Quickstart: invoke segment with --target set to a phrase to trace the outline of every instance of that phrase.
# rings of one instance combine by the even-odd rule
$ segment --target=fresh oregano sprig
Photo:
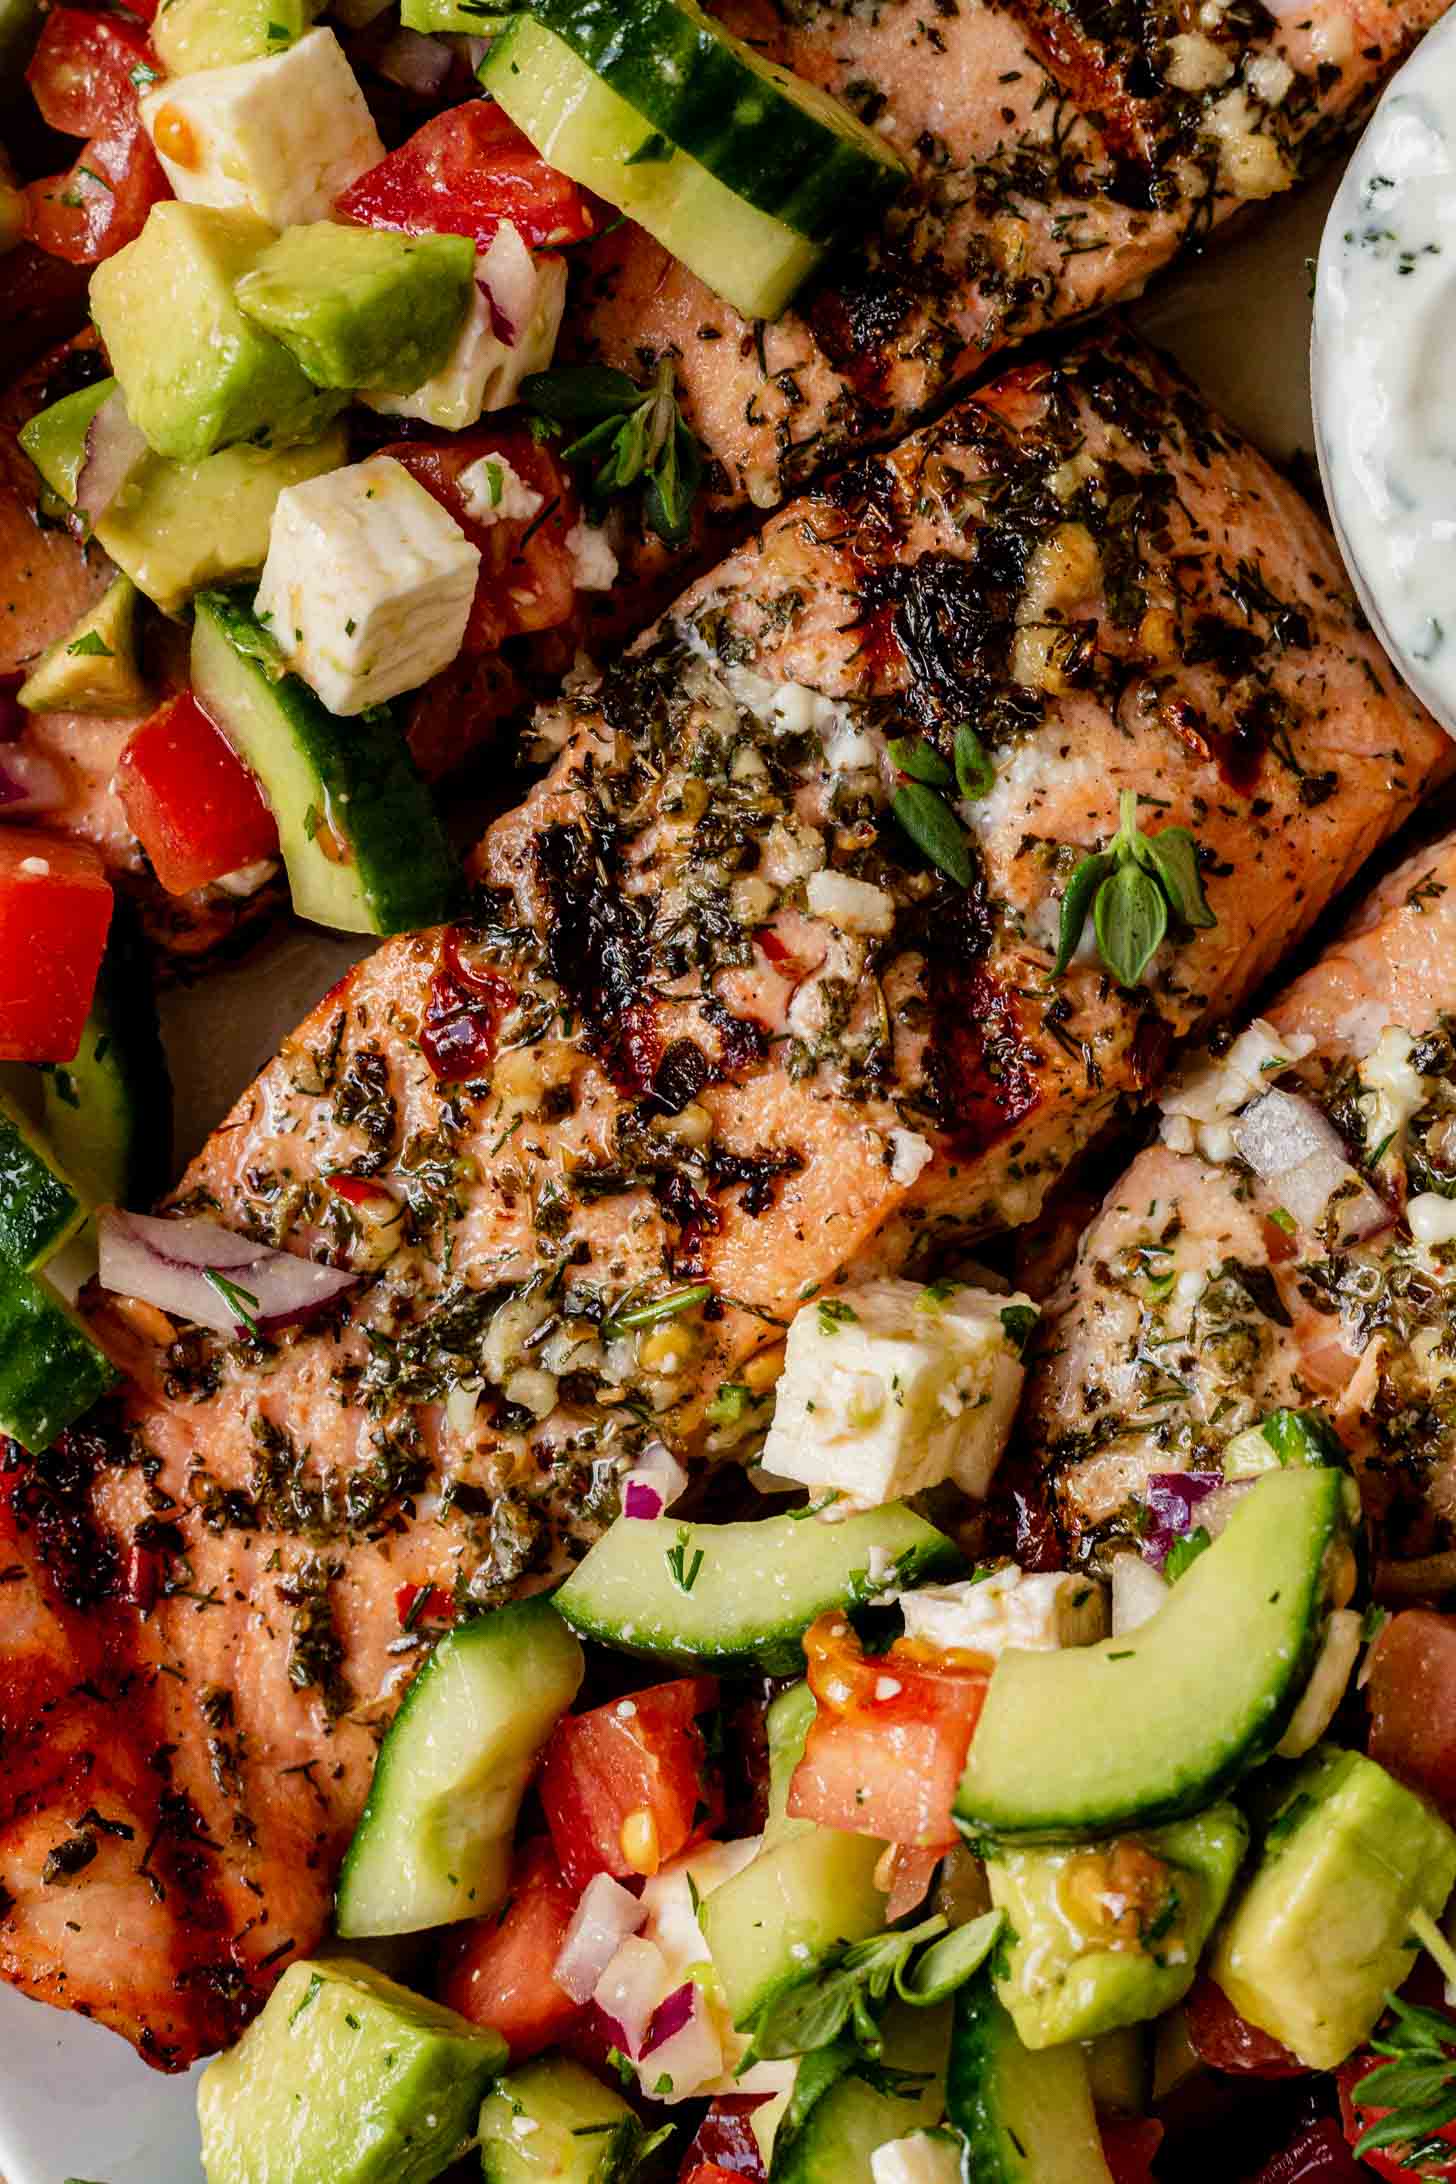
[[[1191,928],[1212,928],[1217,922],[1204,893],[1195,839],[1187,829],[1174,825],[1149,836],[1137,825],[1137,793],[1129,789],[1121,791],[1119,831],[1107,849],[1088,853],[1075,868],[1063,893],[1058,946],[1052,977],[1062,977],[1079,943],[1089,913],[1092,917],[1100,955],[1108,971],[1125,987],[1137,986],[1166,933],[1172,915]]]
[[[1395,2021],[1369,2044],[1385,2060],[1359,2080],[1350,2093],[1351,2104],[1360,2109],[1378,2108],[1390,2111],[1371,2124],[1354,2147],[1356,2157],[1389,2148],[1420,2150],[1456,2119],[1456,2021],[1436,2011],[1411,2005],[1390,1994],[1386,1999]],[[1448,2156],[1451,2148],[1443,2142],[1439,2152]]]
[[[560,438],[572,427],[581,428],[562,451],[563,459],[584,472],[590,504],[599,515],[610,498],[641,485],[645,517],[652,530],[668,545],[680,545],[690,532],[692,507],[703,475],[703,452],[679,411],[672,359],[661,358],[650,386],[643,387],[622,371],[602,366],[565,367],[530,375],[522,382],[520,397],[533,416],[538,437]]]
[[[965,830],[951,800],[951,792],[964,801],[981,801],[995,784],[995,768],[973,727],[964,722],[956,731],[951,762],[925,736],[902,736],[889,739],[886,750],[899,773],[906,778],[891,796],[891,809],[900,826],[926,857],[959,886],[970,887],[973,864]]]
[[[753,2060],[775,2060],[816,2052],[845,2039],[862,2054],[876,2059],[882,2050],[877,2008],[888,2000],[892,1989],[906,2002],[927,2008],[944,2000],[978,1970],[999,1938],[1004,1922],[1001,1911],[993,1911],[951,1931],[939,1913],[910,1928],[885,1932],[843,1950],[826,1964],[776,1987],[763,1999],[751,2023]]]

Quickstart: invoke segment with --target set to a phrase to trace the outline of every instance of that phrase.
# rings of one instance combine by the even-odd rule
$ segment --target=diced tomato
[[[699,2164],[684,2172],[683,2184],[741,2184],[742,2172],[730,2170],[717,2163]]]
[[[662,1684],[560,1721],[547,1745],[538,1788],[557,1855],[569,1882],[579,1891],[599,1872],[621,1879],[651,1873],[711,1830],[721,1810],[721,1791],[710,1769],[699,1716],[717,1704],[717,1681],[702,1677]]]
[[[945,1845],[923,1848],[897,1842],[893,1847],[888,1873],[889,1885],[885,1910],[885,1924],[892,1925],[922,1904],[944,1855]]]
[[[112,914],[112,892],[99,854],[88,845],[13,826],[0,829],[0,1059],[63,1063],[75,1059],[94,992]]]
[[[762,2184],[765,2174],[761,2153],[752,2127],[751,2116],[771,2095],[721,2095],[710,2104],[684,2159],[684,2180],[696,2177],[751,2179],[753,2184]]]
[[[1103,2120],[1099,2125],[1104,2156],[1113,2184],[1154,2184],[1153,2162],[1164,2135],[1164,2126],[1153,2118]]]
[[[483,557],[464,645],[468,652],[491,653],[511,636],[554,629],[569,621],[575,610],[575,570],[566,537],[581,515],[571,480],[550,450],[536,443],[525,425],[501,423],[450,436],[448,440],[408,439],[386,445],[378,451],[399,461],[453,516]],[[542,506],[533,517],[505,519],[483,526],[469,511],[459,480],[461,473],[483,457],[503,456],[526,486],[542,496]]]
[[[838,1613],[819,1618],[805,1636],[808,1677],[818,1709],[790,1787],[788,1811],[822,1824],[924,1849],[956,1842],[952,1805],[988,1685],[991,1663],[982,1656],[946,1654],[902,1639],[881,1656],[867,1657],[847,1620]]]
[[[1185,2005],[1190,2042],[1201,2059],[1212,2068],[1226,2073],[1264,2078],[1281,2078],[1306,2075],[1306,2067],[1282,2044],[1247,2021],[1210,1977],[1200,1977],[1190,1992]]]
[[[1371,1713],[1370,1755],[1400,1780],[1431,1799],[1450,1818],[1456,1815],[1456,1617],[1409,1609],[1396,1615],[1380,1634],[1372,1652],[1367,1695]]]
[[[42,251],[73,264],[92,265],[116,253],[140,234],[153,204],[171,194],[164,173],[141,123],[134,120],[90,140],[72,170],[27,186],[27,235]]]
[[[477,99],[439,114],[343,192],[335,204],[340,216],[361,224],[413,232],[447,232],[470,236],[484,250],[503,221],[509,220],[532,249],[582,241],[596,230],[592,207],[577,185],[549,165],[497,104]]]
[[[455,1604],[451,1593],[440,1588],[406,1583],[397,1589],[395,1597],[398,1618],[402,1629],[413,1629],[423,1623],[452,1622],[455,1615]]]
[[[518,1851],[509,1898],[501,1910],[450,1933],[442,1947],[438,1998],[474,2023],[495,2027],[507,2041],[513,2062],[532,2057],[565,2037],[581,2015],[579,2006],[556,1984],[552,1973],[576,1906],[577,1890],[565,1880],[550,1842],[540,1838]]]
[[[1456,2122],[1431,2134],[1422,2145],[1450,2144],[1449,2156],[1428,2155],[1414,2168],[1402,2163],[1412,2150],[1407,2146],[1396,2146],[1386,2150],[1367,2151],[1359,2158],[1373,2174],[1397,2184],[1411,2184],[1412,2177],[1434,2184],[1434,2180],[1456,2178]],[[1362,2079],[1386,2059],[1367,2051],[1349,2059],[1337,2073],[1342,2122],[1347,2142],[1352,2149],[1363,2135],[1390,2112],[1385,2108],[1357,2105],[1352,2095]],[[1456,2038],[1456,2020],[1452,2035]]]
[[[118,788],[127,817],[167,893],[180,895],[279,852],[277,826],[256,781],[212,720],[189,693],[173,698],[136,729],[126,745],[117,772]]]
[[[162,71],[143,28],[116,15],[58,6],[49,13],[25,76],[44,121],[63,134],[84,137],[104,136],[137,121],[139,96],[149,77],[158,80]]]

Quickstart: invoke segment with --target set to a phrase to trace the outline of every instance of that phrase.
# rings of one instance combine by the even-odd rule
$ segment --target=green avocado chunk
[[[119,575],[101,598],[68,634],[44,653],[17,692],[18,702],[29,711],[126,716],[144,711],[148,703],[148,690],[139,668],[136,633],[137,588],[127,576]]]
[[[348,457],[343,425],[337,423],[318,442],[279,450],[250,446],[231,447],[198,463],[179,463],[148,455],[94,529],[95,540],[146,596],[166,613],[178,614],[197,590],[257,574],[266,559],[273,511],[282,489],[341,466]],[[50,489],[68,506],[74,504],[91,419],[117,385],[109,378],[69,396],[29,420],[19,434],[20,443]]]
[[[997,1961],[996,1990],[1024,2045],[1031,2050],[1094,2037],[1155,2017],[1181,2000],[1192,1984],[1199,1957],[1231,1888],[1247,1844],[1248,1830],[1237,1810],[1226,1803],[1190,1820],[1097,1846],[1005,1850],[988,1861],[987,1874],[993,1903],[1005,1912],[1010,1932]]]
[[[159,455],[192,464],[238,442],[277,448],[317,439],[344,404],[344,395],[315,388],[290,350],[249,320],[238,307],[234,286],[275,239],[275,230],[249,211],[164,200],[153,208],[140,236],[97,267],[90,284],[91,309],[133,421]]]
[[[1413,1915],[1439,1916],[1456,1880],[1456,1834],[1424,1803],[1363,1754],[1325,1747],[1287,1774],[1269,1810],[1257,1867],[1219,1936],[1209,1970],[1243,2017],[1290,2048],[1310,2068],[1333,2069],[1368,2038],[1379,2017],[1387,1991],[1401,1986],[1420,1946],[1410,1927]]]
[[[507,2058],[501,2036],[411,1992],[363,1964],[343,1957],[292,1963],[238,2046],[211,2062],[199,2083],[198,2106],[207,2184],[427,2184],[461,2155],[475,2135],[479,2108],[491,2079]]]
[[[472,240],[458,235],[410,235],[320,221],[287,229],[237,282],[235,295],[244,314],[290,350],[311,381],[318,387],[408,394],[444,367],[470,307],[476,251]]]
[[[486,2184],[624,2184],[636,2174],[647,2133],[627,2103],[582,2066],[561,2056],[535,2061],[496,2080],[480,2113],[481,2161]]]
[[[275,55],[302,38],[320,11],[319,0],[166,0],[155,21],[151,40],[168,73],[174,76],[205,69],[234,65]]]

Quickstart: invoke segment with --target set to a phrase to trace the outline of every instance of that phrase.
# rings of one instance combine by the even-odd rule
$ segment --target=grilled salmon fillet
[[[1449,761],[1446,741],[1398,684],[1360,622],[1330,541],[1294,492],[1143,348],[1105,338],[1056,364],[1030,365],[771,521],[610,671],[539,719],[554,768],[482,844],[470,919],[386,944],[328,993],[204,1146],[173,1203],[369,1276],[333,1317],[270,1341],[225,1342],[114,1299],[97,1301],[96,1325],[133,1377],[128,1396],[35,1462],[13,1462],[0,1599],[0,1970],[31,1993],[102,2017],[163,2066],[180,2066],[239,2030],[287,1958],[317,1941],[382,1728],[431,1633],[412,1618],[426,1586],[473,1610],[540,1581],[614,1512],[618,1469],[655,1436],[710,1458],[751,1453],[767,1422],[783,1327],[800,1303],[853,1270],[938,1265],[985,1229],[1024,1220],[1113,1104],[1159,1075],[1171,1040],[1231,1008]],[[1082,957],[1060,983],[1048,976],[1061,892],[1076,860],[1115,832],[1120,789],[1136,788],[1146,823],[1194,830],[1216,926],[1173,935],[1134,994]],[[939,827],[968,859],[964,886],[914,846],[894,808],[890,736],[943,756],[965,720],[978,722],[995,779],[977,802],[939,798]]]
[[[1456,837],[1404,861],[1375,891],[1325,954],[1280,996],[1252,1037],[1219,1056],[1192,1056],[1169,1091],[1160,1142],[1141,1153],[1106,1199],[1043,1323],[1044,1352],[1030,1379],[1026,1417],[1032,1449],[1050,1471],[1063,1530],[1077,1552],[1103,1556],[1134,1531],[1150,1473],[1215,1467],[1229,1438],[1278,1406],[1314,1406],[1328,1417],[1351,1451],[1375,1533],[1383,1588],[1396,1596],[1447,1590],[1456,1570],[1456,1445],[1452,1429],[1452,1320],[1456,1286]],[[1370,1201],[1347,1189],[1361,1233],[1348,1235],[1336,1201],[1324,1221],[1296,1221],[1282,1202],[1288,1179],[1263,1180],[1237,1155],[1234,1116],[1268,1089],[1289,1093],[1331,1124]]]

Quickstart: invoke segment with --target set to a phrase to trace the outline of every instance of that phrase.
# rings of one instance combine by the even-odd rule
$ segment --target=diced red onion
[[[660,1516],[680,1498],[688,1483],[686,1472],[663,1441],[657,1440],[648,1445],[638,1462],[622,1477],[622,1514],[629,1519],[652,1519]]]
[[[379,74],[404,89],[422,96],[433,96],[442,88],[451,72],[453,57],[450,48],[430,36],[408,29],[400,29],[387,40],[375,58],[375,66]]]
[[[75,507],[94,526],[101,520],[148,451],[148,440],[130,418],[120,386],[99,406],[88,428],[83,464],[78,474]]]
[[[646,1917],[646,1907],[610,1876],[598,1873],[589,1884],[579,1900],[553,1968],[554,1981],[577,2003],[589,2002],[621,1943],[640,1929]]]
[[[261,1333],[272,1333],[335,1300],[357,1284],[357,1275],[317,1264],[236,1234],[207,1216],[176,1218],[143,1216],[107,1208],[98,1220],[99,1270],[101,1285],[115,1293],[137,1297],[177,1316],[228,1335],[244,1332],[250,1319]]]
[[[1141,1541],[1142,1555],[1160,1571],[1173,1542],[1201,1526],[1215,1537],[1224,1529],[1239,1501],[1255,1480],[1225,1481],[1221,1474],[1174,1473],[1149,1475],[1142,1499],[1149,1523]]]
[[[490,307],[494,335],[506,348],[514,348],[536,305],[538,275],[532,254],[512,222],[503,219],[485,252],[477,260],[477,277]]]
[[[689,1981],[665,1999],[656,2012],[641,2055],[643,2090],[659,2098],[676,2101],[688,2098],[722,2075],[724,2064],[722,2043],[697,1986]]]
[[[6,747],[0,750],[0,808],[6,820],[58,810],[66,800],[65,785],[57,765],[41,754]]]
[[[1280,1204],[1305,1231],[1321,1231],[1334,1200],[1334,1243],[1345,1245],[1390,1226],[1394,1217],[1389,1206],[1364,1180],[1348,1158],[1342,1139],[1323,1112],[1307,1098],[1273,1089],[1254,1102],[1232,1126],[1232,1137],[1242,1158],[1277,1195]]]
[[[642,2050],[643,2057],[649,2055],[680,2031],[691,2019],[698,1990],[693,1982],[689,1981],[680,1986],[659,2005],[653,2016]]]

